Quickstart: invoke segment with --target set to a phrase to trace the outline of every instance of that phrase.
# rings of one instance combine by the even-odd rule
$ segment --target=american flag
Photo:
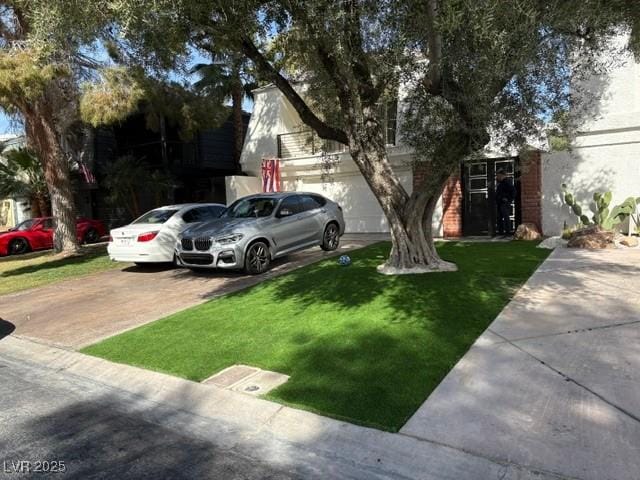
[[[96,179],[92,172],[91,171],[84,162],[77,162],[79,163],[79,167],[82,174],[86,183],[89,184],[94,184],[96,183]]]
[[[277,159],[268,159],[266,158],[262,160],[262,188],[263,192],[278,192],[281,190],[280,181],[280,161]]]

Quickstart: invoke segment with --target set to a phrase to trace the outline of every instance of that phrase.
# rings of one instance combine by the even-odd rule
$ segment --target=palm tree
[[[21,196],[29,198],[31,205],[31,212],[33,217],[50,216],[50,206],[49,193],[45,179],[42,163],[29,148],[6,149],[4,144],[0,144],[0,197],[16,197]]]
[[[243,146],[244,134],[244,128],[242,104],[246,98],[253,99],[252,90],[258,86],[245,59],[240,56],[210,52],[212,56],[212,63],[207,64],[201,63],[195,65],[190,72],[197,75],[199,79],[194,83],[194,87],[204,93],[217,97],[222,101],[231,101],[232,113],[234,137],[234,159],[238,172],[240,168],[240,158]]]

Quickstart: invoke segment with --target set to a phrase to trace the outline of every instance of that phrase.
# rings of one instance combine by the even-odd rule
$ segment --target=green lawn
[[[83,255],[68,257],[61,257],[50,251],[42,252],[36,252],[24,255],[5,257],[0,257],[0,295],[11,293],[48,284],[70,278],[115,268],[122,268],[123,264],[110,261],[106,253],[106,247],[99,245],[83,247]]]
[[[213,300],[86,348],[86,353],[199,381],[237,362],[291,375],[291,379],[266,397],[273,400],[348,421],[394,431],[400,428],[501,310],[519,287],[549,253],[529,242],[505,243],[447,243],[438,247],[442,257],[458,264],[459,272],[388,277],[377,273],[375,267],[385,259],[389,249],[389,243],[377,244],[352,253],[353,266],[341,267],[334,258],[295,271],[241,292]]]

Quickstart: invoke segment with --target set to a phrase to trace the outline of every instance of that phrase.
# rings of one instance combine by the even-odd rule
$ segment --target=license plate
[[[125,238],[117,238],[115,239],[116,245],[123,246],[127,246],[132,244],[132,239],[131,237],[127,237]]]

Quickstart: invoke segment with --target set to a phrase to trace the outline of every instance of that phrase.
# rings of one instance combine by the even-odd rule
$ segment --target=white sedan
[[[174,262],[174,252],[178,234],[187,227],[199,222],[205,221],[219,217],[226,208],[223,204],[183,204],[160,207],[146,213],[128,225],[111,230],[107,251],[112,261],[133,262],[137,264]]]

